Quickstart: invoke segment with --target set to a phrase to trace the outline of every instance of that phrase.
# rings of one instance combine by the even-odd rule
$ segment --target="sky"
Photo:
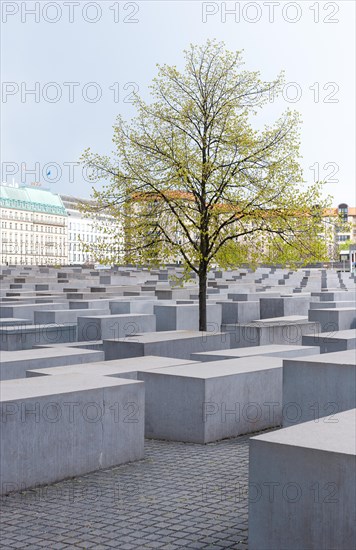
[[[355,184],[355,4],[353,0],[331,2],[302,0],[298,2],[279,0],[227,2],[175,1],[79,1],[1,2],[1,72],[2,86],[1,109],[1,181],[30,184],[36,181],[55,192],[89,198],[92,184],[78,162],[83,151],[88,147],[98,153],[110,155],[112,148],[112,127],[118,114],[126,118],[135,116],[130,95],[136,90],[149,101],[149,85],[156,72],[156,63],[183,66],[183,51],[191,43],[200,44],[211,38],[223,40],[229,50],[244,50],[245,70],[260,71],[263,80],[273,79],[281,70],[285,71],[286,84],[281,98],[266,105],[262,122],[270,122],[288,108],[301,112],[303,122],[301,136],[302,165],[306,182],[326,180],[325,193],[332,195],[334,205],[344,202],[352,206],[356,205]]]

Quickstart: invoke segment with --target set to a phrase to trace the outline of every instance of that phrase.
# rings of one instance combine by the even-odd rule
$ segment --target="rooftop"
[[[55,194],[50,191],[33,187],[15,187],[4,185],[0,185],[0,206],[17,209],[45,212],[62,215],[67,215],[62,201],[59,195]]]

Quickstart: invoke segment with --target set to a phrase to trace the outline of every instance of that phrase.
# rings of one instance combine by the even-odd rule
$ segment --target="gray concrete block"
[[[249,486],[249,550],[273,549],[294,550],[338,549],[343,550],[354,548],[356,536],[355,521],[355,457],[356,411],[352,410],[336,415],[334,423],[310,422],[250,438]]]
[[[28,325],[10,326],[0,327],[0,349],[6,351],[13,351],[30,349],[36,345],[43,344],[64,343],[76,341],[77,337],[77,325],[70,323],[53,323],[55,324],[35,325],[30,324]]]
[[[1,459],[0,484],[2,494],[50,483],[143,458],[144,454],[144,387],[140,382],[100,376],[87,377],[73,374],[64,376],[40,377],[2,382],[1,393],[1,443],[0,447]]]
[[[225,301],[227,302],[216,302],[221,305],[222,311],[222,324],[226,324],[247,323],[251,321],[259,319],[260,315],[259,301],[251,301],[231,302]]]
[[[311,302],[310,305],[310,309],[311,309],[342,308],[355,307],[355,301],[324,301],[320,302]]]
[[[144,314],[123,314],[121,315],[102,315],[96,316],[78,317],[78,341],[85,341],[109,339],[111,338],[118,339],[128,336],[131,336],[145,332],[155,331],[156,327],[156,320],[154,315]]]
[[[317,293],[313,293],[313,295],[316,295],[320,297],[320,301],[340,301],[351,300],[355,301],[356,299],[356,290],[342,291],[338,290],[340,291],[325,292]]]
[[[157,331],[189,330],[194,331],[199,331],[199,308],[198,304],[180,304],[162,305],[154,305],[154,314],[156,315],[157,325]],[[207,315],[208,331],[212,331],[219,332],[221,325],[221,306],[217,304],[207,304]]]
[[[34,322],[34,312],[39,311],[45,309],[57,310],[58,309],[66,309],[66,302],[58,303],[52,303],[44,302],[46,303],[30,304],[22,304],[0,305],[0,317],[10,318],[12,317],[19,318],[23,318]]]
[[[35,324],[52,324],[56,323],[60,324],[65,323],[77,323],[78,317],[102,315],[106,313],[109,314],[109,309],[105,310],[99,309],[96,310],[92,309],[65,309],[61,310],[50,310],[34,311],[34,318]]]
[[[68,301],[69,309],[96,309],[105,310],[109,309],[109,303],[112,301],[108,299],[94,299],[90,300],[70,300]]]
[[[222,325],[222,331],[227,332],[230,336],[230,347],[235,348],[252,346],[271,345],[302,345],[302,336],[306,334],[319,334],[319,323],[308,321],[306,317],[293,316],[287,317],[259,320],[247,324],[243,323],[234,325]]]
[[[174,367],[138,373],[138,378],[145,382],[146,395],[145,424],[146,437],[188,442],[205,443],[256,431],[279,425],[281,421],[282,359],[271,357],[260,358],[256,357]]]
[[[57,349],[64,348],[68,348],[73,349],[73,348],[90,350],[103,351],[103,343],[101,339],[96,341],[82,342],[73,342],[58,344],[47,344],[37,345],[33,347],[33,349],[40,348],[53,348]]]
[[[81,349],[58,347],[60,348],[44,348],[15,351],[4,351],[1,353],[0,370],[0,379],[5,380],[22,378],[26,378],[26,370],[33,368],[47,368],[100,361],[104,360],[104,351],[97,351]]]
[[[321,332],[327,332],[331,333],[337,331],[346,330],[356,328],[356,311],[354,307],[350,308],[332,308],[309,310],[309,320],[320,323],[321,328]]]
[[[307,316],[311,300],[311,296],[293,296],[289,297],[267,298],[260,297],[260,318],[262,319],[279,317],[296,315],[303,316]]]
[[[257,301],[261,298],[270,297],[280,297],[281,292],[280,291],[274,292],[262,292],[243,291],[239,292],[234,292],[228,293],[228,299],[232,299],[234,301]],[[285,293],[285,289],[283,289],[284,291]]]
[[[110,313],[114,315],[117,314],[142,313],[147,314],[154,314],[154,306],[157,302],[157,299],[153,300],[136,300],[114,301],[110,302]]]
[[[356,329],[348,329],[350,330],[338,331],[333,334],[326,333],[317,335],[306,335],[302,337],[302,344],[307,346],[311,345],[315,346],[316,345],[320,347],[320,353],[329,353],[339,351],[343,351],[352,349],[356,348]]]
[[[0,318],[0,327],[7,326],[30,325],[32,322],[30,320],[14,318]]]
[[[319,346],[306,346],[284,345],[263,345],[259,346],[240,348],[235,348],[223,350],[206,352],[194,353],[190,356],[192,360],[204,362],[226,360],[232,358],[238,358],[254,356],[270,356],[286,358],[289,357],[300,357],[319,354]]]
[[[356,375],[355,350],[350,350],[295,359],[285,359],[283,371],[283,425],[288,426],[299,423],[326,417],[325,422],[333,422],[335,413],[356,407]]]
[[[210,351],[216,349],[224,349],[230,345],[230,336],[224,333],[215,333],[192,331],[172,331],[168,332],[147,333],[117,340],[104,339],[105,360],[134,357],[151,355],[178,358],[181,359],[190,359],[190,354],[199,351]]]
[[[142,356],[133,358],[109,360],[110,361],[98,361],[94,363],[80,364],[76,364],[67,366],[51,368],[37,368],[26,371],[26,377],[62,375],[65,374],[80,374],[88,376],[111,376],[121,378],[138,380],[137,373],[143,371],[147,371],[180,365],[189,364],[197,364],[194,361],[154,356]]]

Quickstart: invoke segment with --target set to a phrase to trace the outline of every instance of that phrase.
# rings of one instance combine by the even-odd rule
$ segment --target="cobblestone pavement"
[[[145,460],[97,472],[48,486],[1,498],[2,519],[0,548],[20,548],[57,550],[72,548],[92,549],[96,550],[114,548],[124,550],[161,548],[167,550],[172,549],[247,549],[247,518],[248,510],[247,491],[248,459],[248,435],[214,444],[202,445],[147,440]]]

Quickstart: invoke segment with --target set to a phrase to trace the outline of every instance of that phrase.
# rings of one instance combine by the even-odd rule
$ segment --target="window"
[[[347,222],[348,216],[348,205],[343,203],[338,206],[338,210],[339,214],[341,217],[343,222]]]

